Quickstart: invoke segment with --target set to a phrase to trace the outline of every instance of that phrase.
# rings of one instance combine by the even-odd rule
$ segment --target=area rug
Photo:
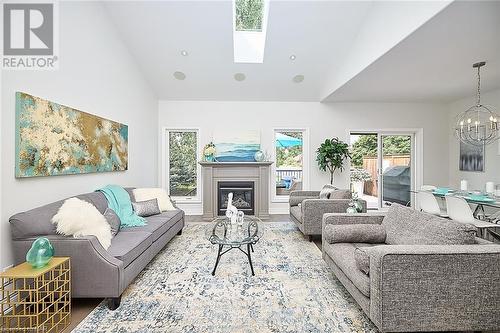
[[[103,302],[95,309],[72,332],[88,333],[101,332],[164,332],[175,333],[222,332],[378,332],[375,327],[329,269],[321,257],[321,252],[314,243],[307,241],[292,223],[264,223],[264,236],[255,246],[254,258],[255,277],[251,275],[246,257],[239,250],[233,250],[222,257],[215,276],[211,275],[216,256],[217,248],[209,243],[205,236],[206,224],[191,224],[186,227],[182,235],[174,238],[155,258],[123,294],[121,305],[116,311],[109,311]]]

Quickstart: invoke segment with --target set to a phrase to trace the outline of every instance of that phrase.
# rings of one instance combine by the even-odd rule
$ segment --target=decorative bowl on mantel
[[[265,157],[264,153],[260,150],[255,153],[254,158],[256,162],[260,162],[264,161]]]

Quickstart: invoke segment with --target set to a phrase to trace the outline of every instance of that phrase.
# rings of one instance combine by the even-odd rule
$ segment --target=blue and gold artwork
[[[27,177],[48,176],[128,170],[128,126],[21,92],[16,92],[16,177],[21,178]]]

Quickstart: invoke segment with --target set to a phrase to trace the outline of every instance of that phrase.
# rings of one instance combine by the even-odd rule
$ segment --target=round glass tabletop
[[[243,221],[240,223],[231,224],[229,219],[225,216],[216,218],[207,228],[205,234],[207,239],[213,244],[237,246],[248,244],[254,244],[261,238],[263,234],[262,221],[256,217],[252,216],[244,216]]]

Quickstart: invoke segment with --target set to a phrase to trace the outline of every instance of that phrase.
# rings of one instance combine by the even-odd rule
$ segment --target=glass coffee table
[[[254,252],[253,246],[259,241],[263,234],[262,225],[262,221],[254,216],[244,216],[243,222],[232,225],[227,217],[220,217],[215,219],[206,229],[206,238],[213,244],[218,245],[218,251],[216,260],[212,275],[215,275],[216,270],[220,260],[221,256],[233,249],[237,249],[246,255],[251,269],[252,275],[255,275],[251,256],[251,252]]]

